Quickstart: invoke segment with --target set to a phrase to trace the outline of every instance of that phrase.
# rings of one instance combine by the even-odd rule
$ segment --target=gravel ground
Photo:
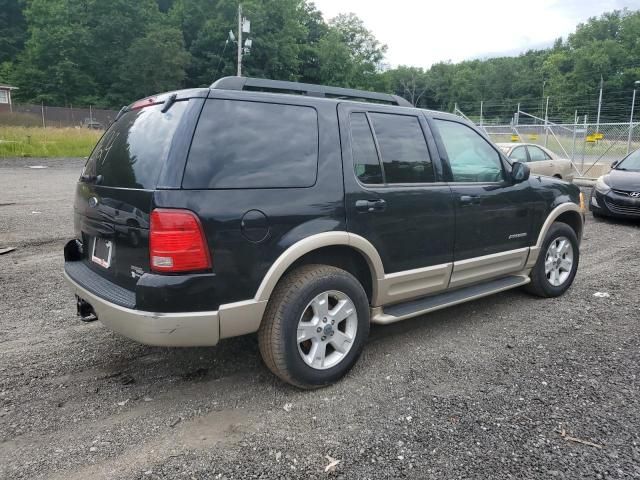
[[[71,208],[73,186],[83,161],[71,159],[47,160],[0,160],[0,246],[19,247],[0,258],[0,473],[1,479],[208,478],[640,478],[640,302],[638,294],[640,263],[640,224],[588,219],[579,271],[573,288],[562,298],[541,301],[515,290],[390,326],[374,328],[362,358],[350,374],[337,385],[315,392],[302,392],[277,381],[260,362],[254,335],[226,340],[214,348],[171,349],[142,346],[107,331],[99,322],[84,324],[76,320],[74,301],[62,278],[62,246],[72,233]],[[332,472],[324,473],[331,459],[340,460]],[[46,165],[47,169],[27,169],[25,165]],[[594,297],[595,292],[608,292],[609,298]]]

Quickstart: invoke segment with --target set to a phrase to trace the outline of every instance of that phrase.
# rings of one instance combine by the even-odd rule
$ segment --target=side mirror
[[[512,164],[511,177],[514,183],[520,183],[525,181],[529,179],[530,175],[530,168],[525,164],[517,161]]]
[[[618,165],[619,161],[617,160],[611,163],[611,168],[613,169]]]

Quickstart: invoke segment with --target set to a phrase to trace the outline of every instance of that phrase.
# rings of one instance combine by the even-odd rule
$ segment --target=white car
[[[502,150],[509,159],[525,163],[529,166],[530,170],[534,174],[556,177],[572,183],[574,176],[574,170],[570,160],[559,157],[547,148],[535,144],[525,143],[497,143],[496,145]]]

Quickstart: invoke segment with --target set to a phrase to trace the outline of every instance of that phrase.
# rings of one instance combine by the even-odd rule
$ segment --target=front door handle
[[[386,208],[386,201],[382,199],[378,199],[374,200],[357,200],[355,204],[356,210],[360,212],[368,212],[381,211]]]
[[[479,196],[471,195],[461,195],[459,199],[461,204],[464,206],[469,205],[475,205],[480,204],[480,198]]]

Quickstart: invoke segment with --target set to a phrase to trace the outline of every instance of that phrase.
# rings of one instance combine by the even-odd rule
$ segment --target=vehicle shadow
[[[595,222],[613,225],[618,225],[629,226],[633,227],[640,228],[640,218],[637,219],[620,217],[606,216],[600,216],[596,217],[591,214],[587,217],[589,222]]]

